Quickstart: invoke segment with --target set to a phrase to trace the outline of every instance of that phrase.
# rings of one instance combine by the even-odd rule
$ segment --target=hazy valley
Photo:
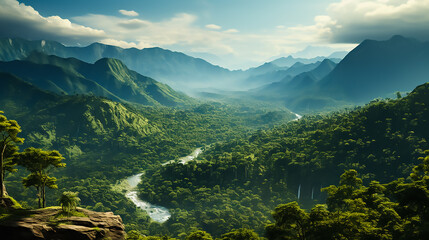
[[[160,18],[165,8],[149,21],[134,11],[120,10],[110,15],[87,13],[64,19],[58,16],[43,17],[53,5],[38,5],[40,13],[27,4],[13,0],[0,0],[4,8],[0,9],[0,146],[1,154],[0,239],[45,239],[214,240],[359,239],[429,239],[429,42],[412,34],[421,30],[391,32],[345,40],[364,31],[356,25],[338,25],[333,16],[316,16],[314,26],[275,26],[271,33],[267,23],[258,31],[242,26],[240,30],[225,25],[232,17],[224,11],[225,27],[214,24],[195,25],[212,17],[208,10],[199,16],[183,12],[168,20]],[[255,62],[251,55],[265,60],[244,69],[224,67],[240,58],[244,62]],[[318,28],[318,40],[308,40],[304,33]],[[17,9],[31,17],[22,17],[13,25]],[[305,44],[306,48],[293,54],[283,54]],[[327,10],[334,12],[342,6],[338,3]],[[61,14],[77,11],[74,5]],[[222,57],[226,65],[219,66],[210,62],[222,62]],[[354,34],[340,32],[355,28]],[[149,10],[156,7],[147,3]]]

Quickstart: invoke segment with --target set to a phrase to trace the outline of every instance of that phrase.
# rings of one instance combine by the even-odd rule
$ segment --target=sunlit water
[[[151,203],[144,201],[141,200],[137,195],[137,191],[128,191],[125,196],[129,199],[138,207],[142,209],[147,212],[150,218],[157,222],[162,223],[168,220],[171,216],[171,215],[168,209],[164,207],[151,204]]]
[[[129,199],[138,207],[146,211],[151,219],[157,222],[162,223],[168,220],[171,216],[171,215],[168,209],[164,207],[152,204],[146,201],[141,200],[138,196],[138,192],[136,189],[137,185],[141,182],[141,176],[146,172],[144,172],[131,176],[126,179],[130,188],[130,190],[124,195]],[[195,159],[202,152],[202,148],[197,148],[189,155],[181,158],[177,160],[172,160],[162,164],[163,165],[169,164],[175,162],[179,163],[184,164]]]
[[[296,118],[291,121],[295,121],[298,120],[302,118],[302,116],[296,113],[294,113],[296,117]]]

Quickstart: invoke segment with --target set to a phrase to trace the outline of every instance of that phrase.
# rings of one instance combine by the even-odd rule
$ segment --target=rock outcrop
[[[35,210],[25,210],[15,211],[6,217],[0,220],[0,238],[6,240],[46,239],[71,240],[116,239],[125,239],[125,232],[121,217],[113,214],[112,212],[96,212],[80,208],[77,211],[88,217],[81,217],[74,216],[66,217],[57,217],[62,209],[55,207]]]

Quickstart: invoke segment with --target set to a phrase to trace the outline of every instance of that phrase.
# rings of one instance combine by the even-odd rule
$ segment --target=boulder
[[[59,218],[55,217],[61,212],[61,208],[56,207],[34,210],[18,210],[11,212],[8,216],[3,218],[0,222],[0,238],[7,240],[15,240],[35,239],[82,240],[105,239],[125,239],[124,225],[120,216],[115,215],[111,212],[96,212],[80,208],[76,209],[88,217],[78,217],[74,216]]]

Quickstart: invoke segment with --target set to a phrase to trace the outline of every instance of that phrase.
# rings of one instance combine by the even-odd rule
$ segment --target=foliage
[[[135,208],[135,205],[122,194],[112,191],[110,186],[119,180],[170,160],[187,155],[196,147],[208,145],[214,142],[224,142],[232,139],[246,137],[257,128],[267,128],[275,124],[289,121],[295,116],[283,109],[275,110],[280,117],[273,119],[262,117],[273,110],[243,104],[239,105],[208,103],[193,107],[177,109],[160,107],[147,107],[113,102],[103,98],[87,96],[53,96],[37,92],[38,96],[44,104],[29,106],[30,99],[22,105],[20,99],[15,100],[16,108],[9,108],[10,104],[5,105],[9,114],[17,118],[22,125],[27,140],[25,147],[32,146],[44,149],[58,149],[67,159],[67,168],[50,170],[56,176],[58,188],[62,190],[47,189],[46,200],[47,204],[56,202],[62,191],[79,192],[82,207],[98,211],[112,211],[116,214],[120,214],[128,230],[138,230],[146,234],[168,234],[168,230],[159,224],[152,222],[145,212]],[[33,189],[22,189],[21,178],[27,176],[25,169],[14,175],[8,175],[12,193],[18,200],[27,202],[30,207],[38,204],[32,197],[36,194]],[[28,95],[35,94],[32,89]],[[245,207],[241,212],[249,211]],[[235,223],[235,228],[241,227]],[[14,109],[25,109],[19,111]]]
[[[266,235],[269,240],[288,239],[427,239],[429,235],[428,227],[429,221],[429,175],[427,171],[419,177],[415,177],[415,172],[419,169],[426,169],[429,165],[429,155],[424,158],[422,163],[415,167],[410,177],[411,181],[407,182],[402,179],[398,179],[386,184],[381,184],[374,180],[367,186],[361,185],[362,181],[355,170],[349,170],[342,174],[339,186],[330,186],[324,189],[328,193],[327,206],[317,204],[309,213],[301,209],[296,202],[280,205],[272,212],[276,223],[266,226]]]
[[[64,212],[69,213],[74,210],[75,210],[77,205],[80,201],[80,199],[78,196],[78,192],[74,192],[66,191],[65,193],[64,191],[58,201]]]
[[[260,239],[257,233],[250,229],[240,228],[242,229],[235,230],[233,231],[222,235],[222,240],[258,240]]]
[[[5,170],[14,171],[13,164],[10,160],[10,158],[14,152],[18,149],[12,144],[23,143],[24,139],[17,136],[21,131],[21,126],[14,120],[9,120],[3,115],[4,111],[0,111],[0,152],[1,150],[0,157],[0,197],[3,198],[6,193],[6,189],[4,183]]]
[[[204,231],[199,230],[191,233],[186,237],[186,240],[213,240],[212,236],[208,233]]]
[[[178,109],[121,104],[100,98],[84,96],[66,96],[45,105],[17,115],[26,133],[26,144],[49,149],[58,149],[68,155],[68,169],[51,169],[58,178],[58,186],[67,191],[79,191],[83,207],[99,211],[112,211],[122,216],[128,230],[136,230],[145,235],[174,236],[182,239],[198,229],[205,231],[214,237],[222,237],[228,232],[239,234],[235,229],[254,229],[255,233],[262,234],[267,224],[267,236],[276,239],[300,239],[359,238],[390,238],[406,236],[417,238],[424,236],[427,212],[427,164],[415,167],[409,181],[397,178],[407,178],[417,159],[428,147],[429,85],[419,87],[406,97],[395,100],[376,100],[364,107],[323,115],[310,116],[267,130],[274,124],[291,119],[286,116],[280,120],[268,121],[279,115],[258,109],[212,103],[190,108]],[[120,193],[111,191],[110,185],[119,179],[146,170],[142,183],[139,187],[140,197],[150,202],[171,208],[172,218],[163,224],[153,222]],[[189,154],[194,147],[208,146],[200,158],[187,164],[174,163],[160,166],[163,162]],[[10,189],[22,200],[31,201],[30,194],[17,186],[17,178],[26,173],[20,170],[17,174],[9,175]],[[60,192],[53,190],[47,200],[53,202]],[[347,169],[356,169],[342,175],[339,184],[337,177]],[[299,205],[312,209],[309,213],[301,209]],[[276,207],[274,216],[270,216],[270,210]],[[312,205],[326,201],[327,205]],[[328,186],[323,193],[318,190]],[[169,237],[152,237],[160,239]],[[293,201],[298,202],[281,205]]]
[[[62,162],[63,158],[61,154],[56,150],[50,151],[43,151],[42,149],[38,149],[31,147],[24,150],[24,152],[16,154],[14,159],[18,165],[25,167],[30,173],[27,177],[23,178],[23,183],[25,187],[35,186],[38,192],[39,203],[39,207],[46,207],[45,187],[54,188],[54,189],[59,187],[56,184],[57,178],[48,176],[49,170],[52,167],[58,168],[61,167],[65,167],[65,163]]]
[[[329,189],[324,192],[319,191],[324,187],[338,183],[337,176],[342,174],[346,169],[357,169],[342,177],[339,186],[331,189],[337,196],[348,196],[363,185],[375,184],[374,188],[380,187],[374,181],[387,182],[407,176],[425,149],[429,147],[427,138],[429,130],[427,122],[429,118],[429,83],[418,87],[406,97],[395,100],[377,100],[366,106],[326,115],[306,116],[299,120],[268,130],[259,130],[247,138],[239,137],[229,141],[211,145],[201,156],[199,161],[186,164],[172,164],[155,168],[147,171],[139,188],[141,198],[170,208],[173,215],[161,232],[178,236],[197,228],[204,230],[216,237],[226,232],[245,227],[254,229],[257,233],[262,234],[266,222],[274,220],[269,214],[270,210],[283,202],[298,201],[301,206],[312,208],[315,204],[327,201],[330,207],[346,207],[345,203],[335,198],[326,199]],[[361,174],[361,178],[357,178],[357,170]],[[320,214],[324,213],[319,206]],[[249,214],[255,217],[248,218]]]

